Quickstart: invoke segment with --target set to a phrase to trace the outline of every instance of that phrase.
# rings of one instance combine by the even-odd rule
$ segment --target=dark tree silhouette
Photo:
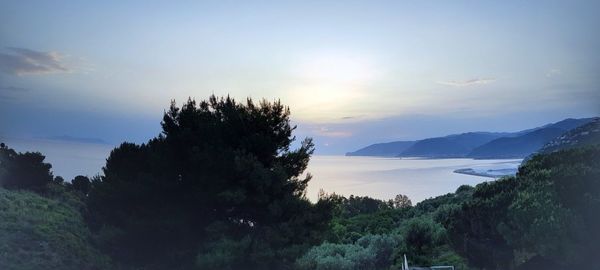
[[[397,194],[399,195],[396,195],[393,201],[393,204],[395,208],[404,208],[411,207],[412,205],[412,203],[408,196],[401,194]]]
[[[163,269],[188,266],[195,263],[202,268],[278,268],[289,263],[311,244],[319,242],[319,232],[326,227],[330,214],[330,205],[324,202],[313,205],[303,195],[311,175],[302,176],[314,148],[311,139],[304,139],[298,149],[291,150],[290,145],[294,139],[289,119],[289,109],[278,102],[271,103],[264,101],[256,104],[249,98],[245,104],[238,103],[231,98],[217,98],[213,96],[206,101],[198,102],[190,99],[180,108],[173,102],[163,118],[161,135],[142,145],[124,143],[112,151],[103,170],[105,175],[93,183],[89,198],[89,210],[95,214],[90,221],[96,229],[113,232],[106,242],[110,244],[110,252],[121,261],[143,266]]]
[[[53,180],[53,176],[50,170],[52,166],[48,163],[44,163],[45,156],[37,152],[18,153],[4,145],[0,149],[0,185],[5,188],[10,189],[26,189],[38,192],[43,192],[46,188],[47,184]]]
[[[70,187],[74,190],[78,191],[85,195],[89,193],[91,187],[91,183],[89,178],[85,176],[79,175],[78,174],[71,182],[71,183]]]

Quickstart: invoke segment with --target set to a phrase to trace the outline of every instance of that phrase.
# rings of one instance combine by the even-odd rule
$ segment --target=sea
[[[473,175],[455,173],[454,170],[471,169],[476,172],[501,172],[515,173],[521,161],[520,159],[478,160],[461,158],[441,159],[397,158],[342,156],[324,156],[316,155],[311,158],[306,172],[312,174],[312,179],[308,185],[306,196],[312,201],[316,201],[320,190],[346,196],[367,196],[385,200],[394,198],[398,194],[407,195],[414,204],[425,199],[453,192],[462,185],[469,185],[473,186],[486,181],[492,181],[496,178]],[[100,174],[108,156],[114,145],[39,139],[4,139],[8,146],[20,152],[31,151],[38,151],[46,156],[46,162],[52,163],[54,175],[59,175],[68,181],[78,175],[92,176]]]

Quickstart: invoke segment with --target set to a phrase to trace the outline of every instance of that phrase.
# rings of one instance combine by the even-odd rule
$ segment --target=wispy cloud
[[[67,65],[64,60],[65,56],[57,52],[42,52],[24,48],[6,47],[4,52],[0,52],[0,70],[5,73],[17,75],[40,74],[61,73],[70,72],[72,71]]]
[[[9,92],[24,92],[29,90],[30,89],[20,87],[10,86],[0,86],[0,91]]]
[[[475,85],[482,85],[492,83],[496,81],[496,79],[494,78],[474,78],[476,79],[472,79],[460,81],[450,80],[452,81],[438,81],[437,83],[439,84],[456,87],[463,87]]]
[[[345,131],[340,131],[330,130],[329,128],[325,127],[319,127],[321,128],[317,129],[314,131],[317,135],[325,137],[341,138],[350,137],[353,135],[351,132]]]
[[[548,70],[545,75],[548,78],[559,76],[563,73],[562,72],[560,69],[554,68],[549,70]]]
[[[346,116],[339,118],[342,120],[350,120],[359,119],[363,117],[365,115],[358,115],[354,116]]]

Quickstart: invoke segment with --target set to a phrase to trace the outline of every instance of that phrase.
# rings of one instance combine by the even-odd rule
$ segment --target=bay
[[[495,179],[481,176],[454,173],[455,170],[470,168],[476,171],[499,170],[515,171],[521,161],[520,159],[502,160],[444,159],[415,159],[397,158],[330,156],[317,156],[311,158],[307,171],[313,175],[307,189],[306,195],[311,201],[316,202],[320,188],[329,193],[334,193],[346,196],[354,195],[371,197],[385,200],[394,198],[398,194],[405,194],[415,203],[431,197],[442,195],[454,191],[462,185],[473,185]],[[4,139],[8,146],[20,152],[31,151],[39,151],[46,156],[46,162],[50,162],[53,166],[54,175],[60,175],[68,181],[77,175],[93,176],[100,173],[110,152],[115,147],[111,145],[38,139]]]
[[[314,176],[308,185],[307,196],[311,201],[316,201],[320,188],[329,193],[334,193],[346,196],[352,195],[367,196],[380,199],[392,199],[398,194],[405,194],[415,203],[425,199],[453,192],[462,185],[475,185],[487,181],[493,181],[494,178],[455,173],[453,172],[458,169],[471,168],[478,171],[495,170],[505,169],[515,171],[522,159],[479,160],[459,158],[447,159],[423,159],[389,158],[348,156],[312,156],[307,171]]]

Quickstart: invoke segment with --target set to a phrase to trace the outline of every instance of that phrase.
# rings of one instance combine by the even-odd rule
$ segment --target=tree
[[[70,185],[73,190],[78,191],[85,195],[89,193],[91,187],[91,183],[89,178],[85,176],[81,175],[77,175],[72,181],[71,179],[71,185]]]
[[[421,216],[410,219],[404,222],[400,228],[400,232],[403,237],[403,241],[401,247],[396,252],[395,256],[397,262],[401,262],[404,254],[408,256],[413,264],[426,266],[431,265],[439,256],[439,250],[445,243],[445,230],[441,224],[435,222],[426,216]]]
[[[508,207],[514,199],[518,182],[513,176],[491,182],[485,182],[476,186],[471,199],[463,203],[460,208],[456,208],[447,215],[447,219],[443,222],[448,232],[451,244],[455,251],[469,261],[470,265],[478,268],[491,269],[509,269],[513,266],[514,256],[514,251],[498,228],[507,223]]]
[[[44,163],[45,156],[38,152],[33,152],[19,153],[5,146],[0,147],[0,185],[5,188],[10,189],[26,189],[38,192],[42,192],[46,190],[46,185],[53,180],[53,176],[50,170],[52,166],[48,163]]]
[[[400,209],[398,208],[404,208],[411,207],[412,205],[412,203],[408,196],[401,194],[397,194],[393,201],[394,208]]]
[[[472,266],[488,269],[537,269],[542,266],[552,265],[561,269],[577,269],[589,266],[589,262],[594,260],[600,247],[600,219],[597,214],[600,209],[600,145],[578,149],[574,149],[536,156],[520,167],[516,176],[478,185],[473,192],[472,198],[462,203],[460,207],[451,207],[445,215],[444,224],[448,231],[452,245],[456,251],[467,258]]]
[[[55,176],[53,182],[57,184],[62,185],[64,184],[64,178],[60,176]]]
[[[392,263],[392,253],[398,242],[396,237],[391,235],[365,235],[352,244],[342,244],[324,243],[318,246],[311,248],[308,252],[298,259],[296,264],[299,269],[315,269],[319,270],[354,269],[389,269]]]
[[[532,260],[539,264],[548,264],[559,265],[563,268],[585,268],[597,255],[597,250],[600,250],[600,218],[597,214],[600,210],[600,146],[572,149],[534,157],[519,169],[518,181],[520,185],[518,193],[509,208],[507,226],[500,228],[504,236],[520,255],[518,263]]]
[[[211,96],[208,100],[199,102],[190,99],[180,108],[173,102],[163,118],[161,135],[142,145],[124,143],[112,151],[103,170],[104,176],[93,182],[89,196],[90,222],[95,229],[110,228],[115,232],[107,242],[114,243],[108,249],[117,260],[143,267],[165,268],[192,267],[194,263],[204,265],[206,256],[233,242],[245,241],[244,256],[235,259],[247,268],[278,268],[288,265],[310,245],[318,243],[330,217],[331,204],[324,200],[312,205],[304,196],[310,175],[302,176],[315,146],[310,139],[305,139],[296,150],[289,149],[294,139],[289,119],[290,110],[277,101],[272,103],[265,101],[256,104],[249,98],[244,105],[228,97],[218,98]]]

